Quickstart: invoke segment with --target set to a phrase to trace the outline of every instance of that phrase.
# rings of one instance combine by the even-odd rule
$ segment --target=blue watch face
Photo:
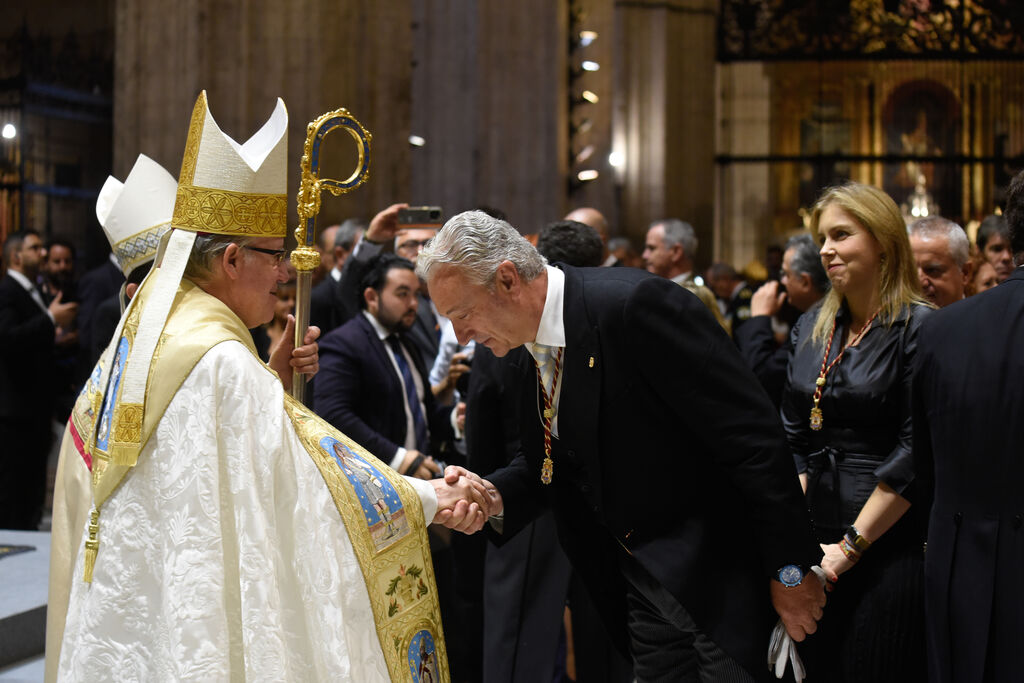
[[[804,576],[804,572],[799,566],[791,564],[785,566],[779,570],[778,577],[779,581],[784,585],[788,587],[793,587],[800,584]]]

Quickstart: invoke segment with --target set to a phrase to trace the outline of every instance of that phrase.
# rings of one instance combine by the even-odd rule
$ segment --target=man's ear
[[[806,290],[810,290],[812,286],[811,278],[809,274],[805,272],[798,273],[798,278],[800,285],[801,289]]]
[[[498,266],[495,277],[495,287],[500,291],[506,291],[510,292],[518,288],[519,284],[519,274],[514,264],[510,260],[505,260]]]
[[[684,247],[680,244],[676,244],[671,246],[669,250],[671,254],[671,258],[673,262],[678,262],[683,260],[685,256],[685,252]]]
[[[379,307],[379,294],[373,287],[366,287],[363,292],[363,296],[367,306],[367,310],[372,314],[376,315]]]
[[[968,260],[961,269],[962,274],[964,279],[964,285],[967,286],[971,282],[974,272],[974,261]]]
[[[244,256],[240,247],[234,243],[230,243],[222,253],[219,260],[226,276],[233,280],[238,279],[239,275],[239,268],[241,261]]]

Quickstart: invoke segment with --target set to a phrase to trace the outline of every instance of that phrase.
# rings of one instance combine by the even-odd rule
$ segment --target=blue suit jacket
[[[327,334],[319,344],[320,366],[314,386],[314,407],[318,414],[383,461],[389,464],[398,447],[404,445],[406,436],[406,418],[403,389],[383,342],[365,316],[360,313],[343,325]],[[453,436],[449,419],[450,409],[435,403],[427,373],[418,354],[403,337],[402,342],[411,357],[424,385],[424,402],[431,439],[431,455],[438,455],[440,444]]]

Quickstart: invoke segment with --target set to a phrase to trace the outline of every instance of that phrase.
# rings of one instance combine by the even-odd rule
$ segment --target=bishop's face
[[[289,277],[286,262],[273,255],[253,249],[282,250],[284,246],[284,238],[261,238],[253,241],[249,246],[254,248],[240,248],[240,255],[238,287],[244,295],[236,299],[235,312],[247,327],[252,328],[271,321],[274,317],[279,298],[277,293],[278,285],[288,281]]]
[[[428,284],[431,297],[440,313],[450,319],[459,342],[464,345],[471,339],[488,347],[497,357],[505,356],[511,349],[533,340],[537,331],[535,325],[532,331],[519,294],[519,288],[507,284],[500,275],[496,278],[493,290],[482,284],[476,283],[465,277],[456,266],[442,265],[436,268]],[[501,267],[515,267],[507,260]]]

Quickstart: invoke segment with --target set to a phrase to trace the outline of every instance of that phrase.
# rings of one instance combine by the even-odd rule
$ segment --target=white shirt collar
[[[375,317],[367,310],[363,310],[362,313],[367,318],[377,334],[380,340],[385,340],[391,333],[379,323]]]
[[[7,273],[27,291],[31,293],[35,288],[34,284],[22,273],[13,269],[8,269]]]
[[[692,271],[687,271],[671,278],[672,281],[678,284],[683,284],[689,281],[692,275]]]
[[[551,266],[545,266],[548,277],[546,297],[544,307],[535,340],[536,343],[554,347],[564,347],[566,343],[564,323],[564,298],[565,276],[564,272]]]
[[[336,282],[340,281],[342,273],[340,269],[336,266],[331,269],[330,274],[331,278]]]

